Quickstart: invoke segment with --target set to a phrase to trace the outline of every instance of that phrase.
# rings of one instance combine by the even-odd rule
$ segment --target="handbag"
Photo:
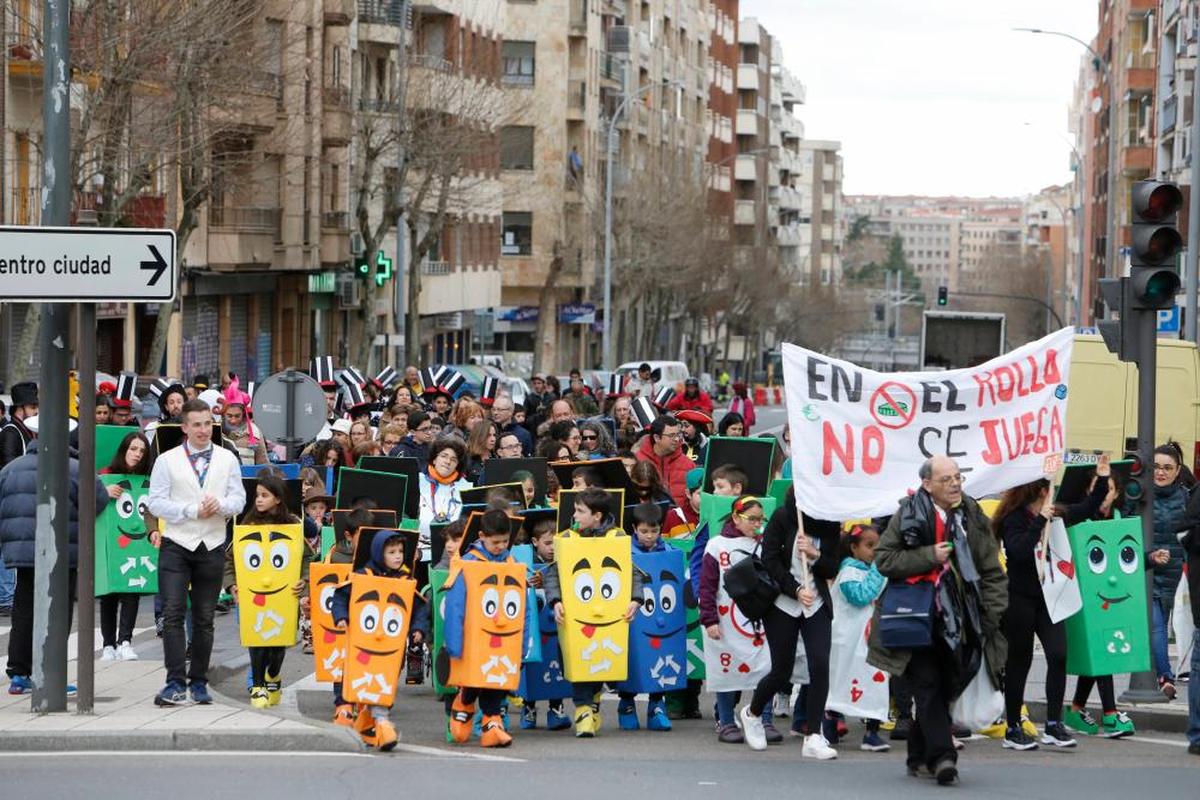
[[[761,546],[761,541],[753,551],[727,569],[723,575],[724,588],[741,613],[750,621],[755,622],[762,620],[773,606],[780,593],[778,584],[766,569],[758,553]]]
[[[880,599],[879,641],[882,646],[889,649],[908,649],[928,647],[933,643],[933,617],[935,593],[936,588],[934,583],[927,581],[909,583],[891,580]]]

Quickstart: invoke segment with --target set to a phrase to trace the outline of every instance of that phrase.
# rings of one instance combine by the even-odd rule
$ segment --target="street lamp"
[[[613,183],[613,153],[615,149],[616,127],[630,101],[638,98],[656,88],[683,88],[682,82],[676,80],[660,84],[650,83],[631,94],[626,94],[618,105],[609,121],[606,139],[604,266],[603,301],[604,305],[604,322],[602,330],[602,364],[605,371],[613,368],[611,348],[612,320],[613,312],[611,299],[612,279],[612,205]]]
[[[1109,92],[1107,203],[1108,226],[1106,236],[1105,271],[1108,276],[1117,276],[1115,264],[1115,241],[1119,234],[1117,218],[1116,183],[1116,175],[1118,168],[1116,152],[1116,143],[1118,116],[1116,90],[1113,72],[1110,65],[1106,64],[1094,48],[1088,43],[1069,33],[1036,28],[1018,27],[1014,31],[1056,36],[1071,40],[1086,49],[1092,57],[1093,67],[1104,75]],[[1078,303],[1082,306],[1082,291]]]

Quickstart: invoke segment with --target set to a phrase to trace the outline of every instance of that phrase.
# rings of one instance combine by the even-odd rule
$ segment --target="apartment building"
[[[805,140],[799,141],[799,171],[797,181],[801,207],[798,219],[799,225],[808,227],[809,251],[806,282],[811,284],[840,285],[842,278],[841,254],[843,242],[842,206],[843,159],[840,153],[840,142],[827,140]]]
[[[814,259],[813,248],[812,205],[814,194],[804,182],[804,163],[800,146],[804,135],[804,124],[796,115],[797,107],[805,102],[805,86],[783,66],[781,47],[776,39],[771,75],[770,120],[772,130],[771,167],[779,172],[778,186],[771,189],[771,199],[778,209],[778,223],[774,235],[783,268],[799,284],[807,283],[810,277],[810,265],[820,263],[819,252]]]
[[[503,288],[494,328],[498,348],[510,354],[535,353],[542,369],[563,369],[599,359],[601,282],[605,149],[610,122],[616,129],[613,175],[617,205],[632,176],[674,159],[694,162],[697,172],[711,145],[708,105],[710,100],[708,3],[702,0],[549,0],[536,3],[508,2],[505,9],[502,82],[514,111],[502,162],[503,208],[501,260]],[[613,330],[629,330],[646,322],[623,308],[613,311]],[[509,153],[508,144],[520,142],[520,158]]]
[[[737,109],[735,128],[737,152],[734,174],[735,211],[734,215],[737,262],[745,267],[763,259],[763,251],[771,245],[771,233],[779,224],[778,194],[780,175],[772,160],[772,146],[778,142],[780,133],[772,128],[770,116],[773,39],[764,27],[753,17],[741,19],[738,28],[739,58],[736,77]]]
[[[1074,319],[1079,256],[1078,231],[1070,206],[1072,186],[1068,184],[1060,186],[1051,186],[1028,198],[1024,205],[1025,247],[1045,270],[1046,278],[1045,300],[1064,323]]]

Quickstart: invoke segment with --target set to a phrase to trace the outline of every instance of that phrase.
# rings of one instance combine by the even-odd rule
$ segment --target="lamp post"
[[[1115,196],[1117,164],[1116,145],[1118,114],[1115,81],[1111,66],[1106,64],[1093,47],[1088,43],[1069,33],[1033,28],[1019,27],[1012,30],[1034,34],[1058,36],[1075,42],[1087,50],[1092,57],[1093,67],[1103,74],[1108,85],[1109,101],[1108,140],[1107,211],[1106,251],[1105,256],[1105,274],[1110,277],[1116,276],[1115,257],[1116,251],[1115,242],[1118,235],[1117,204]],[[1082,291],[1080,291],[1079,306],[1082,311]],[[1082,269],[1080,280],[1082,285]]]
[[[605,208],[604,263],[603,301],[604,305],[604,322],[602,330],[602,365],[605,370],[611,370],[613,366],[613,356],[611,350],[613,309],[611,297],[612,283],[612,205],[613,183],[613,157],[616,141],[616,127],[631,100],[637,99],[656,88],[682,87],[678,80],[661,84],[650,83],[631,94],[626,94],[617,106],[608,122],[606,141]]]

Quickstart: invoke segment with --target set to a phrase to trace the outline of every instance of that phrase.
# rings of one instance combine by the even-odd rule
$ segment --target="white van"
[[[640,365],[646,362],[650,366],[651,370],[659,374],[656,383],[665,383],[672,386],[682,385],[690,375],[688,368],[682,361],[631,361],[620,365],[615,372],[623,377],[632,375],[636,376]]]

